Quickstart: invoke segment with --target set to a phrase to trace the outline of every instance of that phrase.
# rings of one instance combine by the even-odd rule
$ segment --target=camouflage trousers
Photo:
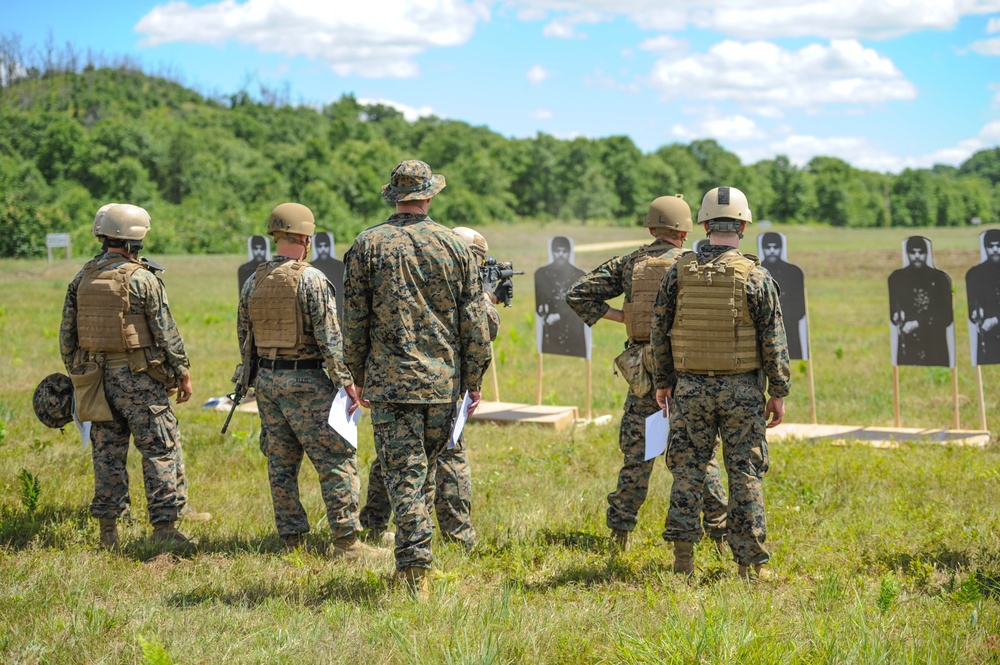
[[[651,390],[646,396],[639,397],[630,392],[625,401],[619,440],[623,461],[615,491],[608,495],[607,526],[611,529],[630,532],[635,529],[638,513],[646,498],[655,459],[645,461],[645,419],[660,409],[655,400],[655,391]],[[711,538],[716,539],[725,535],[727,509],[725,491],[722,485],[718,461],[713,456],[708,465],[704,480],[703,497],[703,511],[704,527]],[[674,427],[671,427],[671,441]]]
[[[96,518],[119,518],[129,507],[129,481],[126,466],[130,435],[141,455],[144,485],[150,522],[154,524],[176,520],[181,506],[177,490],[179,454],[179,430],[165,387],[145,374],[134,374],[127,368],[105,368],[104,379],[105,395],[112,411],[113,420],[92,423],[91,435],[95,480],[95,492],[90,508],[91,515]]]
[[[471,521],[471,472],[463,433],[453,450],[444,449],[438,456],[433,486],[425,484],[425,494],[428,499],[433,499],[433,507],[443,537],[459,543],[469,551],[477,544],[477,536]],[[363,528],[381,531],[387,530],[392,511],[385,485],[381,463],[376,458],[370,469],[366,503],[361,512],[360,520]]]
[[[723,456],[729,482],[729,498],[727,520],[727,538],[737,564],[757,565],[768,562],[769,554],[765,548],[766,526],[762,479],[768,468],[768,451],[765,435],[764,396],[754,373],[714,377],[681,373],[673,393],[674,409],[671,425],[672,437],[667,456],[668,467],[674,477],[670,505],[663,536],[666,541],[699,541],[703,534],[698,517],[701,509],[706,468],[715,455],[717,435],[722,436]]]
[[[307,533],[310,529],[306,512],[300,500],[298,478],[304,455],[308,457],[319,475],[320,489],[327,512],[327,518],[332,537],[339,538],[360,530],[358,519],[360,490],[356,464],[356,450],[327,424],[329,413],[337,389],[324,370],[272,370],[261,368],[256,385],[257,402],[262,424],[260,447],[268,460],[268,472],[276,526],[281,537]]]
[[[432,561],[433,525],[430,517],[432,501],[428,489],[434,487],[438,455],[446,449],[455,417],[454,403],[410,404],[384,403],[372,403],[371,410],[375,448],[381,465],[384,482],[397,528],[395,544],[396,569],[401,571],[411,567],[430,568]]]

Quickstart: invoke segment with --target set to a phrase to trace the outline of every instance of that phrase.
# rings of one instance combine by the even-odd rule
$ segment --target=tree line
[[[481,126],[432,116],[409,122],[394,107],[361,103],[351,94],[321,108],[288,102],[288,92],[262,88],[255,94],[205,95],[181,85],[171,73],[151,75],[127,59],[116,61],[67,49],[25,52],[15,36],[0,38],[0,256],[43,256],[45,232],[70,232],[75,247],[90,250],[89,234],[95,209],[107,202],[129,202],[149,209],[155,227],[148,248],[158,253],[213,253],[242,251],[247,236],[259,233],[272,206],[290,199],[310,206],[321,229],[333,231],[341,247],[350,243],[358,232],[385,219],[389,211],[379,194],[392,166],[403,159],[420,158],[448,177],[448,193],[435,202],[435,218],[449,225],[479,226],[521,220],[574,220],[580,223],[636,224],[654,197],[681,192],[696,209],[704,192],[720,184],[736,185],[748,194],[756,219],[785,223],[817,223],[846,227],[967,225],[976,217],[985,224],[1000,222],[1000,146],[978,152],[957,168],[943,165],[893,174],[861,170],[835,157],[816,157],[800,168],[783,155],[747,165],[712,139],[672,144],[644,154],[628,136],[564,140],[542,133],[530,138],[509,138]]]

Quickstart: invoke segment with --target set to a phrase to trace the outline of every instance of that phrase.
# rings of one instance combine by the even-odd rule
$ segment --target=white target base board
[[[579,417],[578,407],[572,406],[529,405],[514,403],[482,401],[472,415],[470,420],[495,422],[499,424],[530,423],[561,430],[571,427]]]
[[[767,431],[768,442],[786,439],[799,439],[818,442],[841,443],[855,441],[878,447],[896,447],[904,442],[925,443],[948,445],[960,445],[982,447],[989,445],[991,438],[990,432],[981,430],[874,427],[783,423]]]

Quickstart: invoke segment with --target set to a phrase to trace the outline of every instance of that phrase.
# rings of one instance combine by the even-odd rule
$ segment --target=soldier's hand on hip
[[[767,420],[767,428],[773,428],[782,422],[785,412],[783,398],[772,397],[768,399],[765,409],[765,420]]]
[[[181,379],[176,398],[177,403],[183,403],[188,401],[193,394],[193,390],[190,372]]]

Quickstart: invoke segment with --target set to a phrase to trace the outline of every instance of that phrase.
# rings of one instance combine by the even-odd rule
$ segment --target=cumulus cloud
[[[547,79],[551,77],[551,72],[550,72],[540,65],[533,65],[528,71],[526,75],[527,79],[534,85],[539,85]]]
[[[388,99],[358,98],[357,101],[360,105],[381,105],[391,107],[402,113],[406,121],[413,122],[422,117],[434,116],[443,117],[428,106],[423,106],[418,108],[397,102]]]
[[[552,111],[545,109],[538,109],[533,111],[528,114],[531,118],[538,120],[547,120],[551,119],[555,116]]]
[[[986,32],[989,34],[1000,32],[1000,17],[994,17],[989,19],[986,29]]]
[[[520,15],[536,18],[555,14],[558,24],[572,26],[580,15],[599,16],[604,22],[622,16],[644,29],[669,31],[680,30],[690,26],[720,31],[742,39],[766,39],[784,37],[815,37],[827,39],[858,38],[888,38],[926,29],[947,30],[953,28],[962,16],[988,14],[1000,11],[1000,0],[838,0],[759,0],[755,2],[734,2],[730,0],[678,0],[668,3],[658,0],[506,0],[505,5],[517,7]]]
[[[607,18],[603,13],[584,10],[577,10],[568,15],[561,16],[547,24],[543,29],[543,35],[547,37],[552,37],[565,39],[580,38],[586,38],[587,34],[578,32],[575,27],[579,24],[593,24],[603,22]]]
[[[916,87],[904,77],[891,60],[852,40],[834,40],[829,45],[813,44],[792,52],[768,42],[741,43],[729,40],[712,46],[707,52],[672,61],[663,59],[654,64],[650,77],[651,84],[669,97],[684,96],[768,107],[808,107],[827,104],[870,104],[895,100],[908,100],[916,97]]]
[[[354,3],[328,3],[305,0],[223,0],[195,7],[185,2],[171,2],[156,7],[140,19],[134,30],[145,36],[142,44],[150,46],[181,42],[219,45],[234,41],[254,47],[262,52],[282,54],[291,57],[301,56],[327,64],[338,76],[357,75],[371,77],[412,77],[418,74],[418,66],[412,59],[428,49],[461,45],[470,39],[478,21],[489,18],[487,0],[433,0],[419,4],[403,0],[372,0]]]
[[[642,50],[653,52],[665,56],[677,56],[685,53],[688,49],[688,41],[676,38],[670,35],[661,35],[656,37],[645,40],[639,44],[638,48]]]
[[[760,129],[754,121],[742,115],[734,115],[722,116],[715,111],[711,111],[695,123],[688,125],[675,125],[671,130],[672,134],[681,140],[690,141],[706,138],[713,138],[723,141],[741,141],[761,139],[765,137],[765,133]]]

